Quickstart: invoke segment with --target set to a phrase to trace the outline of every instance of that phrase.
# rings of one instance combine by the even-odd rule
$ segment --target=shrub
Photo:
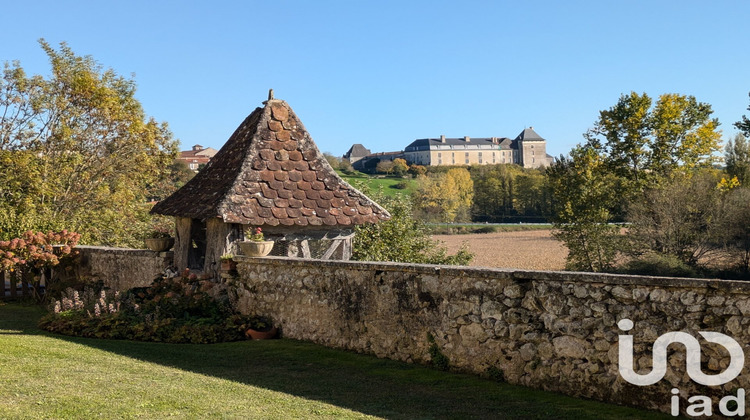
[[[403,190],[408,188],[409,185],[407,181],[403,180],[401,181],[400,181],[393,186],[395,189],[399,189]]]
[[[427,336],[428,343],[430,343],[428,350],[428,352],[431,358],[431,365],[435,367],[440,370],[447,371],[450,366],[450,362],[449,358],[442,353],[435,340],[432,334],[428,333]]]
[[[494,226],[487,226],[479,228],[478,228],[473,231],[473,233],[494,233],[498,231],[498,228]]]
[[[156,279],[150,287],[132,289],[125,293],[108,294],[103,290],[96,293],[92,288],[81,293],[71,289],[59,300],[54,302],[52,312],[41,319],[40,327],[48,331],[68,335],[96,338],[121,339],[175,343],[211,343],[242,340],[248,328],[260,329],[268,322],[261,318],[242,315],[233,311],[225,293],[214,293],[215,284],[208,280],[199,278],[186,272],[180,277]]]
[[[695,269],[684,262],[678,257],[673,255],[653,253],[649,253],[634,259],[625,264],[620,271],[627,274],[632,274],[656,276],[683,277],[698,277],[699,273]]]

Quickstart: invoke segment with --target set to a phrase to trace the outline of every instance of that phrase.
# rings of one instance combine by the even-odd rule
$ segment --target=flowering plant
[[[71,254],[80,239],[80,234],[64,230],[59,232],[50,232],[46,233],[27,231],[19,238],[15,238],[9,241],[0,241],[0,270],[7,270],[12,271],[18,267],[24,267],[28,269],[39,269],[58,265],[61,257]]]
[[[253,229],[252,227],[247,227],[245,230],[245,235],[246,239],[251,241],[258,242],[264,241],[264,235],[261,228],[257,227]]]
[[[158,226],[153,228],[153,230],[150,235],[150,238],[168,238],[172,237],[172,233],[171,233],[170,229],[164,227]]]

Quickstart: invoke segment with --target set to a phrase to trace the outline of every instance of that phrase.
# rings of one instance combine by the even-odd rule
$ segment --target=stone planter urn
[[[273,247],[274,243],[273,241],[244,241],[239,243],[240,249],[245,256],[254,257],[260,257],[267,256],[271,251]]]
[[[249,329],[246,332],[246,337],[250,339],[257,340],[263,340],[275,338],[279,330],[275,327],[270,327],[261,330]]]
[[[149,238],[145,239],[145,244],[148,249],[154,251],[161,252],[169,250],[174,244],[174,238],[170,237],[165,238]]]

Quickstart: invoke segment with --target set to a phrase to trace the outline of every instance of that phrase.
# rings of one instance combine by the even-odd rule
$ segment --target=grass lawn
[[[339,173],[346,182],[356,187],[356,181],[360,181],[366,183],[372,191],[376,191],[381,188],[382,188],[384,194],[391,196],[398,194],[410,195],[417,189],[417,183],[414,179],[396,178],[387,177],[381,178],[371,177],[365,174],[357,175],[346,175]],[[403,189],[399,189],[394,186],[403,181],[407,182],[407,188]]]
[[[449,418],[464,419],[512,418],[523,419],[623,419],[672,418],[665,415],[577,399],[481,379],[473,376],[447,373],[419,366],[336,350],[293,340],[248,341],[210,345],[181,345],[73,338],[46,334],[35,327],[42,312],[38,307],[0,303],[0,419],[73,418],[149,418],[392,418],[415,419]]]

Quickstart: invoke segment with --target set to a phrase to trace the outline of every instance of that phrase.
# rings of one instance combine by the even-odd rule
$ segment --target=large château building
[[[546,141],[530,127],[525,129],[514,139],[503,137],[477,138],[466,137],[460,138],[446,138],[446,137],[418,139],[409,144],[403,152],[391,152],[370,154],[366,156],[357,156],[356,160],[350,160],[356,169],[365,171],[374,169],[378,161],[399,158],[405,159],[407,163],[428,166],[456,166],[506,164],[516,164],[526,168],[538,168],[550,165],[554,158],[546,153]],[[354,145],[344,158],[348,158],[355,146],[361,146],[357,150],[365,149],[360,145]]]
[[[517,164],[526,168],[536,168],[548,166],[552,158],[546,154],[546,140],[537,134],[531,126],[523,130],[515,139],[494,137],[488,138],[447,138],[443,136],[436,138],[418,139],[407,146],[403,152],[405,161],[426,166],[446,166],[485,164]]]

